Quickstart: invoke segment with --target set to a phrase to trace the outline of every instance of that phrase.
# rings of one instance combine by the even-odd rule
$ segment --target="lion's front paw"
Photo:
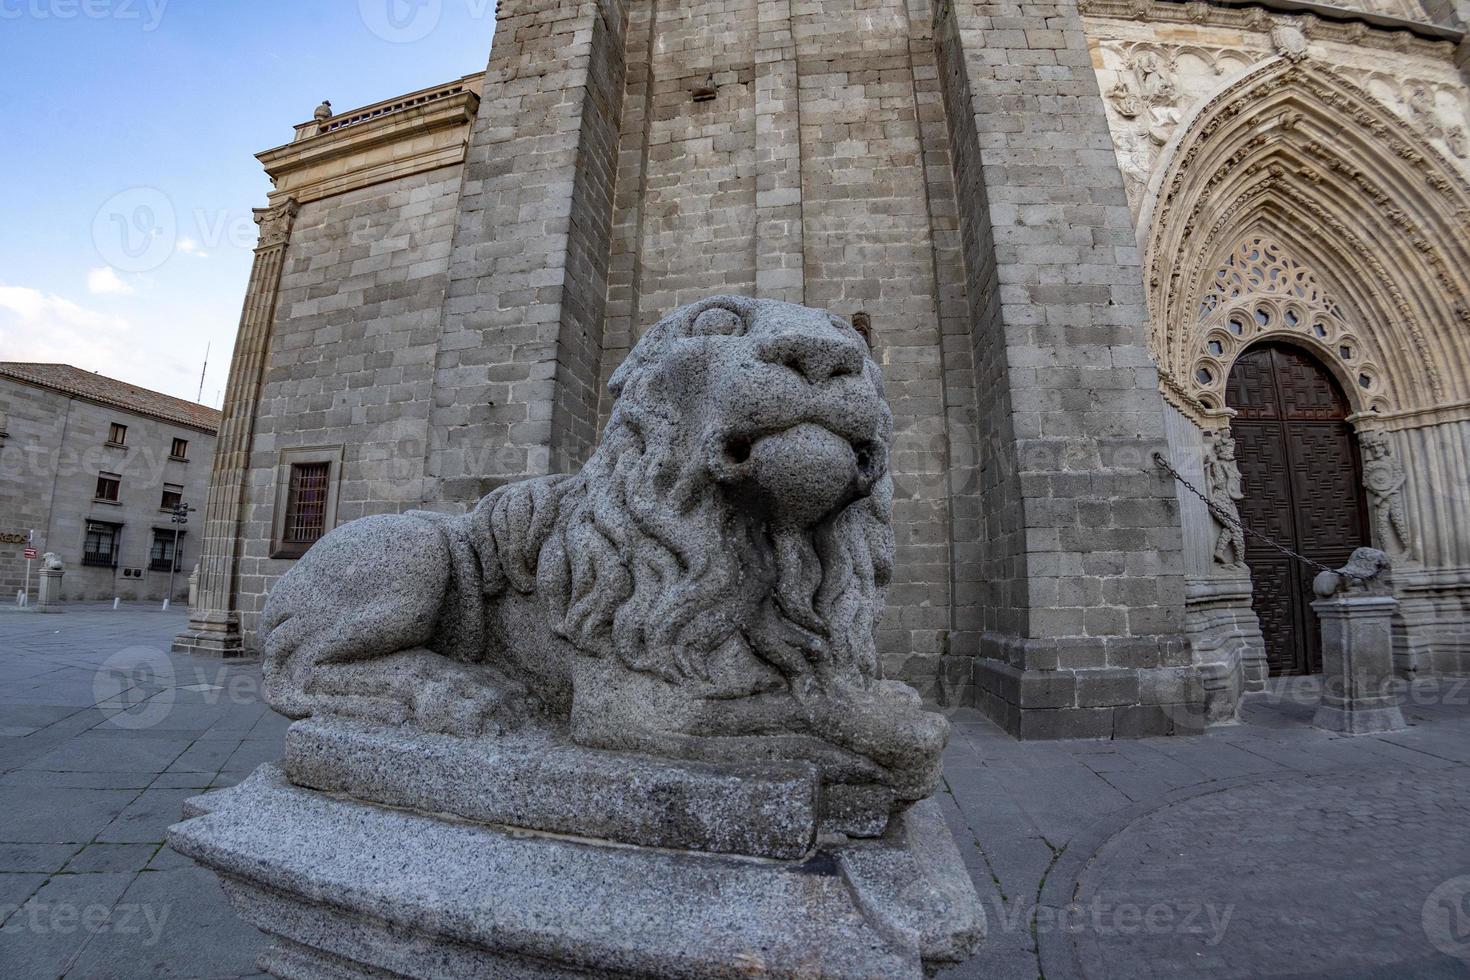
[[[519,727],[526,719],[529,696],[523,685],[496,675],[492,677],[457,666],[424,681],[414,694],[412,709],[414,724],[427,731],[466,737],[502,733]]]

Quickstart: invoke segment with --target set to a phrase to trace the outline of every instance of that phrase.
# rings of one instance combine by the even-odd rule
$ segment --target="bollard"
[[[114,597],[113,610],[118,610],[120,605],[120,597]]]
[[[1389,577],[1390,563],[1384,552],[1360,547],[1341,570],[1319,574],[1312,585],[1319,598],[1311,604],[1321,623],[1323,670],[1321,702],[1312,721],[1315,727],[1347,734],[1363,734],[1398,730],[1406,726],[1395,693],[1392,652],[1392,618],[1398,605],[1392,594]]]
[[[169,598],[165,597],[162,603],[162,611],[166,612],[169,608]]]

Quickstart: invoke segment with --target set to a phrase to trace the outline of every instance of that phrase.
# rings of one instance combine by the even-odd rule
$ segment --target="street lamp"
[[[169,583],[163,606],[166,611],[171,600],[175,574],[179,561],[179,537],[183,525],[188,524],[188,514],[195,509],[181,500],[173,506],[170,520],[174,525],[174,547],[171,558]]]

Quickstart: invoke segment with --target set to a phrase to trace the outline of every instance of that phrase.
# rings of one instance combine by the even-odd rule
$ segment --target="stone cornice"
[[[1369,427],[1391,431],[1435,426],[1453,422],[1470,421],[1470,400],[1382,414],[1353,416],[1349,421],[1366,423]]]
[[[289,197],[303,204],[363,187],[462,162],[480,100],[478,90],[482,76],[478,75],[299,126],[295,141],[256,155],[275,185],[269,199],[273,202]]]
[[[1465,37],[1465,31],[1445,26],[1397,18],[1332,5],[1291,0],[1161,0],[1078,0],[1078,8],[1085,17],[1167,23],[1194,24],[1267,32],[1279,19],[1293,22],[1313,40],[1335,42],[1442,58],[1454,58],[1456,44]]]

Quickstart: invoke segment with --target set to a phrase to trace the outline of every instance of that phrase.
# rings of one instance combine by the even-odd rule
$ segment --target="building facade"
[[[679,304],[720,292],[778,298],[867,317],[895,416],[897,570],[880,636],[886,670],[939,702],[975,704],[1022,737],[1153,735],[1224,719],[1268,675],[1314,669],[1306,569],[1214,518],[1205,498],[1316,561],[1340,563],[1355,545],[1376,543],[1397,555],[1402,673],[1459,672],[1470,666],[1470,536],[1452,517],[1465,503],[1470,424],[1470,111],[1462,23],[1454,9],[1399,0],[1333,6],[1274,1],[1221,5],[1151,0],[980,3],[973,0],[507,1],[501,4],[487,72],[344,114],[322,107],[289,144],[259,155],[273,181],[231,375],[210,500],[200,605],[180,649],[246,652],[269,586],[325,527],[369,513],[416,508],[459,511],[502,482],[579,466],[609,411],[605,382],[643,330]],[[1199,497],[1153,462],[1157,453],[1200,493]]]
[[[0,535],[0,594],[10,601],[26,584],[26,540],[38,554],[54,553],[63,561],[62,600],[163,600],[173,571],[173,599],[187,597],[189,576],[199,558],[202,520],[180,525],[173,522],[173,507],[182,502],[203,510],[220,414],[217,410],[62,364],[0,362]],[[30,597],[34,602],[40,561],[34,561],[29,579]]]

